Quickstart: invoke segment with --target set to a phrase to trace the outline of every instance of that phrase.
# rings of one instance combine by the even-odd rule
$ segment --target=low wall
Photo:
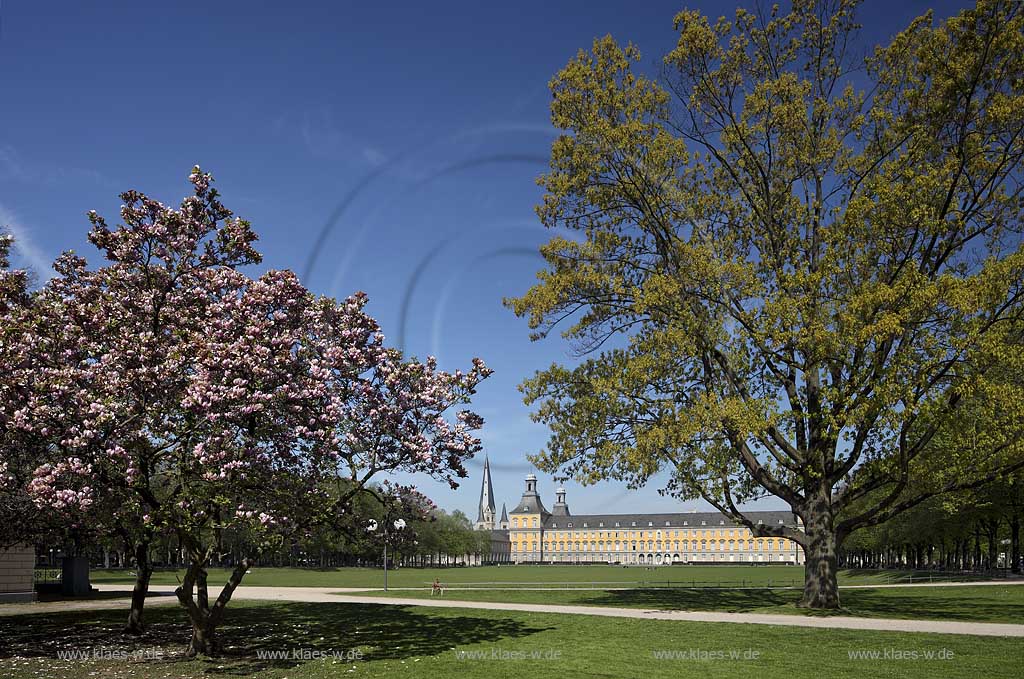
[[[35,563],[35,552],[33,547],[29,545],[21,545],[5,549],[0,549],[0,602],[34,601],[36,597],[33,588],[33,571]]]

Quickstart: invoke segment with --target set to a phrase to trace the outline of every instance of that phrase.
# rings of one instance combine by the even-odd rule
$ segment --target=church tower
[[[509,521],[505,504],[503,503],[502,511],[500,521],[498,528],[506,531],[509,527]]]
[[[485,455],[485,461],[484,465],[478,512],[478,517],[474,527],[479,530],[492,530],[496,528],[496,510],[488,458]]]

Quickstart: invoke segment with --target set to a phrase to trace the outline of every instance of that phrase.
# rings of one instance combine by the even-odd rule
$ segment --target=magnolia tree
[[[122,194],[124,226],[111,230],[101,217],[91,212],[90,242],[104,254],[106,265],[91,271],[83,258],[67,252],[55,264],[56,276],[36,295],[31,327],[24,338],[31,358],[23,382],[32,386],[30,398],[12,419],[23,438],[45,441],[48,460],[36,468],[28,489],[40,509],[67,515],[70,521],[88,521],[103,530],[123,536],[135,555],[137,578],[127,630],[137,632],[142,629],[142,608],[150,577],[149,546],[157,529],[171,530],[171,524],[152,520],[181,490],[166,482],[173,451],[193,445],[216,432],[203,410],[189,407],[188,397],[199,380],[208,326],[218,304],[233,299],[256,297],[275,288],[281,275],[273,272],[259,281],[248,281],[235,267],[259,262],[248,223],[231,217],[198,167],[191,178],[196,190],[176,211],[133,191]]]
[[[194,627],[190,653],[216,652],[215,630],[232,595],[259,550],[342,512],[377,474],[396,471],[419,472],[453,484],[466,474],[463,462],[481,447],[474,433],[483,420],[467,411],[450,414],[490,372],[478,359],[468,372],[441,372],[432,358],[422,364],[384,346],[378,324],[363,311],[367,298],[361,293],[341,302],[314,296],[289,271],[272,271],[254,279],[239,268],[260,262],[252,229],[222,206],[208,176],[196,168],[190,178],[195,191],[174,210],[136,192],[123,193],[122,226],[112,229],[95,213],[89,238],[108,260],[102,268],[90,269],[84,259],[67,253],[56,263],[57,274],[38,295],[34,324],[25,339],[33,354],[33,388],[24,406],[13,414],[12,425],[23,437],[46,440],[49,460],[36,468],[28,490],[39,507],[84,517],[134,539],[139,576],[128,628],[138,631],[150,572],[149,543],[159,531],[174,534],[189,557],[189,566],[178,596]],[[224,531],[246,535],[253,550],[241,559],[214,602],[207,595],[206,568],[217,554]]]
[[[22,270],[11,270],[9,256],[14,241],[11,235],[0,231],[0,549],[23,538],[28,518],[32,516],[30,499],[24,489],[24,482],[29,471],[33,443],[18,436],[13,427],[13,416],[25,399],[28,392],[23,382],[17,378],[28,362],[27,347],[24,337],[30,306],[30,299],[27,289],[27,273]]]

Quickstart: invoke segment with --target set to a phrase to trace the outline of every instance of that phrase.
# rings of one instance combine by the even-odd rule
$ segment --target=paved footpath
[[[260,587],[240,586],[232,598],[239,599],[288,601],[320,603],[325,602],[499,610],[677,621],[754,624],[820,628],[956,634],[991,636],[1024,637],[1024,625],[934,620],[912,620],[848,617],[811,617],[799,615],[782,615],[704,611],[670,611],[605,607],[464,601],[436,598],[427,599],[367,596],[368,588]],[[105,600],[0,605],[0,616],[85,609],[123,607],[126,599],[103,599]],[[175,603],[172,586],[153,586],[147,605]],[[124,592],[126,598],[131,594],[124,585],[95,585],[102,592]]]

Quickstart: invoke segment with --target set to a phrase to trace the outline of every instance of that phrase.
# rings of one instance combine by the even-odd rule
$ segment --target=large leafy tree
[[[674,17],[679,39],[655,80],[638,70],[639,52],[606,36],[571,61],[552,81],[552,121],[565,132],[554,143],[539,213],[544,225],[564,231],[541,248],[548,265],[533,288],[510,304],[542,338],[558,325],[582,354],[576,366],[553,365],[524,384],[526,399],[554,434],[537,461],[544,469],[567,469],[586,482],[609,477],[643,485],[656,472],[669,471],[667,490],[682,498],[702,498],[758,535],[786,537],[801,544],[807,558],[803,606],[838,607],[835,550],[852,531],[884,521],[938,493],[978,484],[1020,466],[1021,352],[1019,341],[1024,258],[1021,248],[1021,160],[1024,149],[1024,37],[1020,3],[986,0],[940,24],[927,15],[860,60],[853,0],[795,0],[790,11],[743,12],[714,22],[689,10]],[[803,530],[755,524],[743,513],[742,503],[767,494],[782,498],[803,521]],[[956,427],[967,411],[978,427]]]

